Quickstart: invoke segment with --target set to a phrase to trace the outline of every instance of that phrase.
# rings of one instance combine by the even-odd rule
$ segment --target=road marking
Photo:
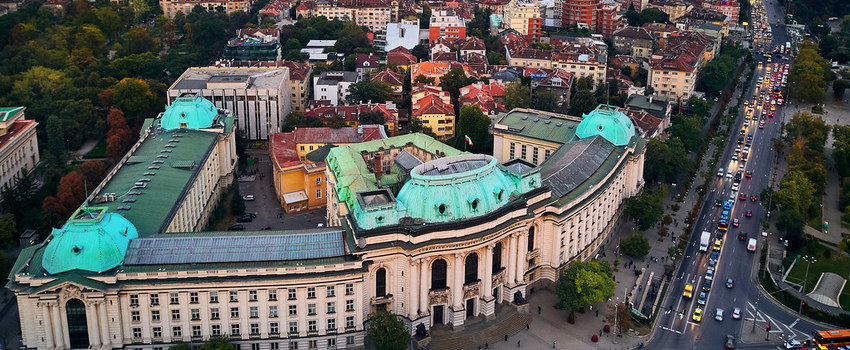
[[[659,327],[665,330],[673,332],[679,334],[683,334],[683,332],[679,331],[666,327],[661,326]]]
[[[792,328],[798,323],[799,319],[798,317],[791,325],[788,326]]]

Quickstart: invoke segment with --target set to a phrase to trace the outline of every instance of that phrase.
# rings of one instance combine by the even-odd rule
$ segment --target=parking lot
[[[255,213],[256,217],[250,222],[239,223],[247,230],[261,230],[266,227],[272,230],[314,228],[326,222],[325,216],[326,212],[325,208],[286,214],[275,196],[272,176],[273,172],[269,157],[265,150],[248,150],[249,156],[257,160],[256,164],[246,169],[246,175],[241,175],[237,181],[242,196],[253,195],[254,201],[245,201],[246,213]]]

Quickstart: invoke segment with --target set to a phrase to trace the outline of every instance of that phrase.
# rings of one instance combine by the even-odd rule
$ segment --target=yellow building
[[[430,128],[433,133],[441,140],[446,140],[454,136],[455,112],[448,93],[433,86],[420,86],[412,91],[412,95],[411,104],[412,108],[411,115],[417,118],[421,121],[423,126]]]
[[[292,132],[282,133],[276,133],[271,136],[269,150],[274,170],[273,179],[276,193],[281,205],[287,213],[324,207],[326,203],[325,182],[325,158],[330,148],[345,145],[378,139],[388,138],[382,125],[365,125],[356,127],[348,127],[336,129],[326,127],[312,128],[298,128]]]
[[[249,12],[251,2],[244,0],[159,0],[160,6],[167,17],[172,18],[179,12],[183,12],[185,14],[190,14],[192,10],[195,6],[200,6],[209,12],[217,12],[219,7],[223,8],[223,12],[229,15],[230,14],[237,11]]]

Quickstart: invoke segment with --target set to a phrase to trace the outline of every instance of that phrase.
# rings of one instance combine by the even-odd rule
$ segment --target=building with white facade
[[[0,188],[15,186],[16,180],[32,171],[39,162],[39,152],[36,131],[37,122],[25,119],[25,107],[0,107]]]
[[[167,93],[168,105],[172,104],[184,92],[198,92],[218,108],[232,111],[239,131],[249,140],[265,142],[271,134],[279,132],[285,118],[291,111],[291,92],[289,67],[260,67],[244,68],[222,67],[203,67],[189,68],[172,84]]]
[[[338,71],[327,71],[313,77],[313,96],[314,100],[323,101],[329,101],[330,105],[335,106],[345,104],[345,100],[348,95],[348,90],[350,85],[360,81],[360,77],[356,72]]]

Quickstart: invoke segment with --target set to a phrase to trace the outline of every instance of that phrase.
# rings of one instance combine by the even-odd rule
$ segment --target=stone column
[[[516,270],[516,284],[524,284],[524,276],[526,269],[527,244],[528,234],[524,233],[517,236],[517,260],[515,264]]]
[[[53,329],[52,324],[51,309],[51,305],[48,303],[39,303],[42,310],[42,325],[45,330],[45,346],[49,349],[54,347]]]
[[[101,301],[96,301],[86,305],[86,313],[89,332],[89,336],[90,342],[93,348],[99,347],[101,343],[101,337],[99,327],[99,318],[97,314],[97,305]]]
[[[456,253],[454,261],[453,278],[453,284],[451,288],[451,292],[453,301],[453,307],[457,310],[463,308],[463,279],[465,268],[463,262],[463,255],[460,253]]]
[[[60,349],[65,348],[64,336],[64,330],[62,329],[62,325],[59,304],[58,306],[59,301],[58,301],[50,306],[52,319],[52,325],[55,341],[56,348]]]
[[[508,241],[508,252],[507,273],[508,275],[506,284],[509,286],[513,286],[514,284],[516,274],[517,248],[517,240],[515,235],[510,235]]]
[[[428,281],[428,260],[423,258],[419,260],[420,265],[419,274],[420,281],[419,286],[419,310],[423,316],[430,313],[429,306]]]
[[[484,253],[485,257],[484,262],[484,272],[481,276],[482,282],[483,294],[485,299],[488,299],[492,297],[492,277],[493,251],[494,245],[489,245],[485,247]]]
[[[106,307],[106,302],[105,300],[102,302],[97,304],[97,311],[101,326],[100,328],[101,334],[101,339],[103,346],[107,349],[111,349],[111,341],[109,337],[108,322]],[[160,317],[170,317],[170,314],[165,314]]]
[[[410,263],[411,269],[409,275],[410,285],[408,290],[409,290],[410,299],[408,303],[409,317],[412,321],[414,319],[418,316],[419,300],[420,294],[419,282],[420,278],[419,273],[419,260],[412,260]]]

